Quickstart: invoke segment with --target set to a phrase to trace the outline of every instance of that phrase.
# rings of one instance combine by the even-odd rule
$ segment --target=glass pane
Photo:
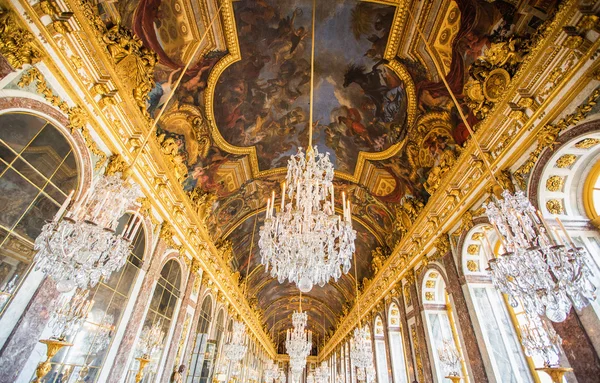
[[[41,175],[31,166],[20,158],[19,158],[13,163],[12,167],[25,178],[27,179],[39,188],[43,188],[47,181],[47,179]]]
[[[22,157],[47,177],[50,177],[70,151],[71,147],[62,134],[51,125],[47,125],[22,153]]]
[[[157,284],[154,294],[150,303],[150,309],[153,310],[157,310],[159,306],[159,303],[162,297],[164,290],[164,288],[159,284]]]
[[[44,189],[44,193],[46,194],[60,204],[61,204],[66,200],[67,196],[61,191],[57,188],[52,185],[53,184],[48,184]]]
[[[52,183],[62,191],[63,193],[68,195],[71,191],[77,189],[78,176],[78,172],[75,157],[72,151],[67,157],[51,179]]]
[[[14,171],[9,168],[0,179],[0,206],[3,206],[0,210],[0,225],[7,227],[12,228],[25,211],[29,205],[34,199],[38,193],[37,189]]]
[[[497,322],[485,289],[483,288],[475,288],[473,290],[478,316],[482,326],[482,329],[489,343],[488,351],[490,352],[490,356],[495,364],[497,376],[502,376],[508,382],[513,383],[517,381],[511,365],[507,351],[500,332],[499,324]]]
[[[7,145],[20,154],[21,151],[42,128],[47,123],[44,119],[28,114],[20,113],[0,114],[0,139],[4,141]]]
[[[30,240],[33,243],[40,233],[43,226],[47,220],[51,220],[58,211],[60,207],[44,195],[40,194],[23,217],[15,228],[15,232]]]
[[[128,296],[135,282],[138,272],[138,268],[131,264],[132,263],[127,262],[123,269],[121,278],[118,284],[117,289],[118,292],[126,296]]]
[[[8,148],[4,143],[0,142],[0,159],[4,161],[8,164],[12,162],[16,156],[13,151]],[[0,169],[4,169],[2,168],[6,166],[1,160],[0,163]]]

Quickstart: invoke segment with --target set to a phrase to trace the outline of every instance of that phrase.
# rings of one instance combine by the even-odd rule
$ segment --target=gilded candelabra
[[[151,360],[148,355],[143,355],[140,357],[134,359],[139,362],[139,366],[138,371],[135,377],[135,382],[138,383],[141,381],[144,375],[144,370],[146,366]]]
[[[454,383],[460,383],[462,378],[459,376],[454,375],[450,375],[445,377],[445,378],[449,379]]]
[[[32,382],[37,383],[42,383],[42,379],[49,373],[52,368],[50,361],[57,354],[59,350],[66,346],[72,346],[72,344],[65,341],[58,339],[45,339],[38,341],[47,346],[46,357],[46,361],[39,363],[36,369],[36,379]]]
[[[551,378],[553,383],[562,383],[564,374],[572,371],[572,368],[556,366],[546,366],[542,368],[536,368],[536,371],[542,371],[548,374]]]

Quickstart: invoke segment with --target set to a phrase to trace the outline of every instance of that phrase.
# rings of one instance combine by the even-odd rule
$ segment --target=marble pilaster
[[[45,278],[32,298],[0,352],[0,382],[15,382],[22,369],[39,340],[40,337],[48,322],[52,306],[59,294],[55,287],[54,281],[49,278]]]
[[[143,264],[143,269],[147,270],[147,272],[141,288],[136,300],[132,314],[128,321],[127,326],[113,364],[107,383],[118,383],[127,372],[129,356],[133,350],[135,345],[136,337],[143,322],[146,307],[148,303],[154,285],[160,274],[163,257],[162,257],[167,247],[163,241],[159,240],[154,252],[147,262]]]
[[[566,357],[570,365],[573,370],[573,374],[579,383],[587,383],[598,382],[600,375],[600,359],[597,354],[589,337],[585,331],[577,313],[572,309],[565,322],[556,323],[552,323],[556,331],[563,340],[562,346]]]
[[[410,333],[408,324],[407,319],[406,307],[404,297],[401,289],[401,291],[397,297],[398,301],[398,305],[400,312],[401,332],[401,336],[403,341],[403,345],[405,357],[405,361],[407,368],[408,373],[409,381],[413,381],[416,380],[416,366],[414,366],[414,358],[412,349],[410,346]]]
[[[190,331],[186,334],[182,334],[183,327],[183,323],[188,314],[187,307],[191,305],[192,301],[191,297],[195,279],[199,277],[196,267],[192,266],[189,271],[189,275],[187,281],[182,301],[181,308],[174,324],[175,328],[172,339],[173,339],[169,348],[162,376],[160,382],[165,383],[169,382],[174,370],[180,366],[174,366],[176,355],[178,351],[180,338],[182,337],[189,336],[192,332]],[[186,363],[184,358],[178,364],[186,364]],[[186,365],[186,373],[188,366]]]
[[[0,78],[1,80],[3,78],[14,70],[12,68],[4,56],[0,55]]]
[[[480,348],[476,338],[474,328],[461,285],[465,283],[464,278],[459,278],[457,268],[451,251],[448,251],[442,258],[448,281],[446,287],[447,293],[451,296],[454,306],[452,311],[456,318],[460,331],[461,337],[463,344],[463,353],[467,363],[471,377],[471,381],[484,383],[489,381],[485,368]]]
[[[418,383],[433,382],[433,373],[431,360],[427,346],[426,334],[422,314],[424,309],[415,284],[416,283],[410,284],[410,293],[412,298],[416,330],[418,341],[418,348],[422,366],[416,366],[416,368],[422,368],[423,382]]]

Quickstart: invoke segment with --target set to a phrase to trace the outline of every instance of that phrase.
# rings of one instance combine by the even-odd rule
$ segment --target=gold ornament
[[[32,65],[40,62],[43,56],[42,51],[38,48],[33,35],[25,29],[20,27],[17,17],[12,11],[0,9],[0,34],[2,37],[0,40],[0,52],[6,59],[13,69],[20,69],[27,64]]]
[[[479,269],[478,263],[476,261],[472,260],[468,260],[467,263],[467,269],[472,272],[477,272]]]
[[[555,199],[551,199],[546,202],[546,207],[548,211],[552,214],[562,214],[563,212],[563,208],[561,200]]]
[[[563,187],[564,183],[564,178],[560,176],[555,175],[548,178],[546,182],[546,190],[554,192],[561,191]]]
[[[556,167],[561,168],[569,168],[574,164],[577,159],[577,156],[573,154],[565,154],[560,157],[556,162]]]
[[[587,138],[580,141],[575,144],[575,147],[582,149],[588,149],[597,145],[600,143],[600,139],[592,138]]]

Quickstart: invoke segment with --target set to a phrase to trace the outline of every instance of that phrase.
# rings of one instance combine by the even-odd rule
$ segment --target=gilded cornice
[[[27,14],[27,22],[23,21],[23,25],[32,30],[32,35],[40,37],[39,43],[44,55],[44,65],[53,73],[56,80],[68,95],[73,104],[89,117],[88,124],[112,153],[120,154],[125,163],[130,164],[149,128],[149,120],[140,108],[138,95],[131,91],[131,84],[124,84],[119,77],[114,58],[109,53],[101,35],[107,31],[93,13],[93,8],[85,1],[67,0],[42,9],[33,7],[28,1],[15,0],[12,6],[18,9],[14,14]],[[218,253],[187,195],[175,178],[156,141],[151,139],[135,164],[132,175],[146,196],[152,196],[152,206],[164,220],[169,223],[172,235],[180,240],[182,252],[186,252],[196,259],[206,278],[212,281],[218,290],[224,292],[224,299],[232,305],[265,350],[272,358],[276,351],[271,341],[262,328],[262,324],[249,306],[237,284],[233,282],[227,265],[218,257]],[[37,16],[48,12],[60,12],[63,21],[69,26],[58,32],[52,22]],[[114,98],[114,102],[100,101],[107,95]],[[69,116],[72,125],[75,117],[64,111]]]
[[[587,84],[583,80],[574,84],[570,81],[576,73],[589,78],[594,70],[591,59],[600,46],[600,39],[591,43],[589,47],[561,78],[544,99],[537,99],[536,111],[528,110],[527,121],[506,140],[502,135],[513,128],[513,120],[505,117],[511,111],[509,103],[517,103],[523,97],[532,97],[522,95],[525,86],[529,89],[538,89],[548,81],[548,66],[560,66],[569,55],[571,48],[562,45],[567,36],[562,27],[566,25],[575,25],[583,16],[578,10],[576,1],[570,0],[561,4],[555,18],[535,43],[503,95],[496,103],[485,120],[481,122],[476,133],[484,150],[493,153],[488,156],[494,172],[508,168],[520,158],[537,139],[539,133],[569,105]],[[459,223],[464,212],[487,194],[491,181],[489,175],[485,173],[480,160],[475,160],[477,151],[470,139],[453,168],[444,177],[439,188],[430,198],[426,206],[396,247],[379,272],[362,295],[360,304],[362,317],[371,311],[407,273],[422,261],[434,246],[434,242],[440,235]],[[324,360],[350,332],[355,326],[358,313],[356,305],[340,325],[334,335],[320,352],[319,359]]]

